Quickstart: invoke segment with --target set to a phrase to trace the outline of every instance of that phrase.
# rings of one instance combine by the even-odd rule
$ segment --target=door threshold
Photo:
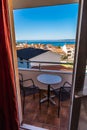
[[[34,126],[32,125],[25,124],[23,123],[20,127],[21,129],[28,130],[49,130],[44,128]]]

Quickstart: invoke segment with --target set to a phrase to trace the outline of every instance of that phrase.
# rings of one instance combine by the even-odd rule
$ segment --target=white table
[[[62,81],[62,77],[61,77],[57,75],[49,74],[39,74],[41,75],[37,76],[37,80],[42,83],[48,85],[48,93],[47,97],[43,100],[40,102],[47,101],[48,101],[48,105],[49,107],[49,102],[50,100],[52,104],[53,103],[54,105],[54,103],[51,98],[50,95],[50,85],[57,84],[61,82]]]

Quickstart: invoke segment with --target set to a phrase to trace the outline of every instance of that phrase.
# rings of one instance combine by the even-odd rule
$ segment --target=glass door
[[[82,90],[79,94],[81,98],[81,105],[79,118],[78,125],[78,130],[87,130],[87,70],[84,72],[86,72],[85,75],[84,85],[83,92]]]
[[[86,69],[87,57],[87,17],[86,19],[87,13],[87,0],[80,0],[79,7],[79,17],[78,21],[77,38],[77,44],[76,48],[75,59],[73,75],[73,87],[72,94],[71,107],[69,123],[69,130],[86,130],[87,128],[87,76],[86,72],[87,73]]]

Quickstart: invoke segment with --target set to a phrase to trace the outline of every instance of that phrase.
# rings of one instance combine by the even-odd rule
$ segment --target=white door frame
[[[74,72],[73,83],[73,87],[72,101],[71,112],[70,117],[69,130],[73,130],[72,128],[73,124],[73,119],[72,121],[73,117],[72,113],[76,111],[75,110],[74,107],[76,103],[79,102],[78,105],[79,107],[80,105],[80,101],[78,98],[78,102],[77,99],[73,98],[74,96],[75,98],[75,92],[78,92],[80,90],[81,90],[81,89],[83,85],[83,81],[80,82],[80,89],[78,87],[78,85],[77,87],[79,76],[78,78],[79,70],[78,66],[80,62],[79,60],[79,56],[82,56],[81,51],[81,46],[83,46],[81,42],[82,42],[81,39],[82,41],[81,37],[82,39],[81,35],[83,32],[81,30],[83,26],[82,27],[82,22],[83,6],[83,1],[87,1],[85,0],[81,0],[80,3],[81,6],[80,11],[78,26],[77,37],[77,42],[75,62],[74,67],[75,65]],[[20,126],[23,120],[22,113],[21,101],[20,94],[19,80],[18,71],[17,55],[16,52],[16,45],[15,40],[16,42],[15,37],[14,24],[13,13],[12,0],[8,0],[8,7],[9,15],[11,34],[12,49],[13,55],[13,60],[14,66],[15,78],[17,89],[17,95],[18,107]],[[82,71],[81,72],[85,72],[84,71],[84,67],[86,66],[84,66]],[[83,76],[83,77],[82,80],[84,77],[84,74],[82,73],[83,75],[81,75],[81,77]],[[85,57],[84,60],[80,61],[84,63]],[[77,126],[77,124],[76,124],[77,122],[76,123],[74,122],[76,125]],[[80,114],[76,115],[79,116],[79,115]],[[75,130],[77,129],[73,129]]]

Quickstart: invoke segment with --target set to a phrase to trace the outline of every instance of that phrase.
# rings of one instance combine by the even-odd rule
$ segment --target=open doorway
[[[56,65],[55,66],[54,65],[52,66],[52,63],[47,63],[48,64],[48,66],[46,66],[44,67],[44,65],[43,65],[44,63],[40,63],[38,64],[38,67],[35,68],[35,64],[33,63],[34,65],[30,65],[30,68],[29,69],[31,68],[31,66],[34,66],[33,69],[39,69],[40,72],[41,72],[41,67],[45,70],[47,69],[48,70],[49,67],[49,64],[51,64],[50,66],[50,68],[53,68],[53,66],[54,66],[54,68],[56,68],[58,70],[59,68],[56,67]],[[66,57],[64,55],[63,58],[65,62],[65,59],[67,59],[67,62],[70,62],[68,61],[70,57],[70,60],[71,60],[71,56],[73,60],[74,55],[72,56],[71,53],[74,54],[74,49],[71,47],[72,49],[71,50],[70,49],[67,51],[68,53]],[[50,124],[49,124],[50,121],[49,121],[49,118],[48,118],[48,121],[47,121],[48,123],[46,123],[46,126],[42,124],[42,122],[39,124],[40,121],[37,123],[37,126],[44,127],[44,128],[49,128],[49,129],[52,128],[52,126],[48,127],[49,125],[52,124],[53,122],[50,123]],[[62,124],[63,120],[65,119],[63,118],[63,120],[60,119],[58,119],[58,116],[54,123],[55,124],[55,122],[57,122],[57,126],[54,125],[53,127],[55,127],[55,130],[56,128],[58,129],[58,128],[60,128],[60,125],[59,122],[61,121],[61,124]],[[67,76],[65,74],[67,74],[65,73],[65,69],[67,70],[66,68],[67,68],[67,65],[65,65],[63,66],[64,68],[63,69],[64,69],[64,72],[61,74],[59,71],[58,72],[56,71],[57,74],[59,74],[61,77],[63,77],[63,75],[65,75],[65,77]],[[75,43],[75,41],[71,40],[70,41],[67,41],[67,39],[65,41],[62,41],[63,43],[66,43],[67,42],[68,43],[69,42],[69,43]],[[64,115],[64,113],[68,112],[69,108],[67,110],[65,110],[66,112],[64,112],[65,107],[64,109],[62,108],[63,109],[62,111],[63,113],[61,113],[62,115],[66,117],[67,114]],[[69,77],[68,78],[69,78],[68,80],[70,79],[70,81],[72,81],[72,78],[70,78],[70,76],[72,77],[71,75],[73,74],[71,72],[69,72],[69,75],[68,75]],[[26,74],[23,75],[28,76],[29,75],[28,69],[26,69],[26,71],[25,72]],[[49,115],[49,113],[52,114],[53,117],[53,114],[52,111],[55,111],[55,110],[49,110],[50,112],[48,112],[48,115]],[[32,73],[32,77],[35,76],[34,72],[33,73],[30,71],[30,75],[31,75],[31,73]],[[50,47],[50,46],[46,46],[46,47],[49,47],[50,49],[52,49],[52,46]],[[30,124],[28,121],[28,120],[25,119],[26,121],[25,123],[29,123]],[[68,79],[67,78],[64,78],[64,81],[63,82]],[[31,45],[33,47],[33,46],[36,46],[36,44],[33,45],[31,44]],[[77,14],[78,14],[78,7],[77,7]],[[46,113],[41,116],[44,117],[45,114],[47,114]],[[69,125],[66,123],[64,127],[67,127],[66,124]],[[52,43],[54,42],[55,43],[56,41],[51,41]],[[76,23],[77,23],[77,17],[76,17]],[[24,46],[28,46],[25,43]],[[23,61],[21,61],[21,63],[23,65]],[[26,106],[26,108],[28,110],[28,106]],[[28,116],[28,113],[26,112],[26,115]],[[39,47],[41,47],[39,43]],[[58,62],[60,61],[57,61],[57,63],[56,64],[58,63],[59,64]],[[58,85],[62,85],[62,83]],[[66,104],[66,102],[69,102],[67,101],[65,102],[65,104]],[[42,104],[42,108],[44,104]],[[71,64],[69,64],[70,66],[71,67]],[[22,72],[24,73],[23,69]],[[36,74],[37,77],[38,73]],[[57,6],[55,6],[55,9]],[[75,28],[75,31],[76,31],[76,28]],[[18,44],[21,42],[18,42]],[[47,53],[46,53],[46,56],[47,56]],[[23,40],[22,42],[24,42]],[[60,44],[61,42],[59,42]],[[60,49],[60,47],[58,47]],[[71,70],[73,69],[71,68]],[[45,7],[42,7],[45,8]],[[25,41],[28,42],[28,41]],[[38,41],[41,42],[41,41]],[[49,41],[46,41],[49,42]],[[42,64],[42,67],[41,64]],[[37,112],[35,113],[36,114]],[[54,120],[54,119],[51,119]],[[65,46],[64,47],[65,48]],[[37,59],[36,59],[38,61]],[[26,67],[26,68],[28,68]],[[40,85],[42,85],[40,84]],[[36,101],[36,102],[38,102]],[[46,108],[46,106],[45,107]],[[63,117],[61,116],[61,117]],[[25,118],[27,118],[25,117]],[[40,7],[41,8],[41,7]],[[37,8],[38,9],[38,8]],[[69,32],[68,32],[69,33]],[[75,32],[76,33],[76,32]],[[76,34],[75,34],[76,35]],[[24,40],[24,39],[23,39]],[[27,40],[27,39],[26,39]],[[64,40],[64,39],[63,39]],[[75,40],[75,39],[74,39]],[[30,41],[31,42],[31,41]],[[23,44],[22,45],[23,45]],[[40,48],[39,49],[40,49]],[[42,48],[41,48],[42,49]],[[65,49],[66,50],[66,49]],[[71,52],[70,52],[71,51]],[[40,57],[39,57],[40,58]],[[34,60],[34,59],[33,59]],[[45,61],[46,62],[46,61]],[[51,61],[52,62],[52,61]],[[47,67],[47,68],[46,68]],[[45,68],[45,69],[44,68]],[[53,70],[52,70],[53,71]],[[54,70],[55,71],[55,70]],[[54,72],[53,72],[54,73]],[[36,81],[37,82],[37,81]],[[29,105],[30,106],[30,105]],[[66,105],[65,105],[66,106]],[[32,118],[32,117],[31,117]],[[28,118],[29,119],[29,118]],[[41,119],[42,120],[42,119]],[[45,121],[46,122],[46,121]],[[34,125],[34,124],[33,124]],[[36,124],[35,124],[36,125]],[[40,126],[41,125],[41,126]]]

